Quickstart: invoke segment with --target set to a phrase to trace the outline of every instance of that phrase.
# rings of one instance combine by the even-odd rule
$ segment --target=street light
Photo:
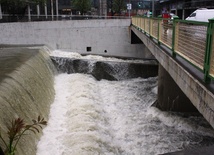
[[[153,18],[155,13],[154,10],[154,0],[152,0],[152,16]]]

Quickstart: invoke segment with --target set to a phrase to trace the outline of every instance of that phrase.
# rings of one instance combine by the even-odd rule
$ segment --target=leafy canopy
[[[81,16],[82,15],[91,9],[91,0],[72,0],[72,5],[76,10],[81,12]]]
[[[22,17],[25,13],[27,9],[28,4],[36,5],[39,4],[43,4],[47,1],[45,0],[0,0],[0,3],[3,9],[3,11],[9,14],[14,16],[17,15],[22,15]]]
[[[22,4],[20,5],[24,4],[29,3],[34,3],[39,4],[40,3],[44,3],[47,1],[45,0],[0,0],[0,3],[3,4],[18,4],[16,5]]]
[[[124,0],[113,0],[113,11],[118,14],[121,14],[121,11],[125,9],[126,6],[125,5]]]

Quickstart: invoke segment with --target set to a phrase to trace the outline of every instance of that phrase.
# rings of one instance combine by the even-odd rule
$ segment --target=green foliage
[[[117,14],[121,14],[121,11],[125,9],[126,8],[124,0],[113,0],[113,11]]]
[[[39,4],[40,3],[44,4],[46,1],[47,0],[0,0],[0,3],[6,4],[4,3],[9,4],[15,4],[19,5],[20,3],[20,5],[24,4],[33,3]]]
[[[113,12],[113,0],[107,0],[107,6],[110,10],[111,8],[111,15],[112,17],[114,13]]]
[[[7,130],[8,144],[7,142],[2,136],[0,131],[0,139],[4,144],[6,148],[5,152],[4,150],[5,155],[14,155],[15,153],[16,147],[21,137],[24,136],[27,131],[31,131],[32,132],[35,134],[38,132],[39,134],[39,129],[42,129],[42,125],[47,125],[47,123],[44,119],[39,116],[38,116],[37,120],[32,120],[33,123],[31,124],[25,124],[23,119],[19,118],[16,119],[12,121],[11,122],[10,126],[7,127],[8,131]]]
[[[24,15],[26,8],[27,10],[27,6],[26,2],[25,2],[21,0],[0,0],[1,5],[3,9],[3,11],[9,14],[14,16],[19,14]]]
[[[72,5],[76,10],[81,12],[81,16],[82,15],[91,9],[91,0],[72,0]]]
[[[16,15],[20,15],[24,16],[25,13],[27,9],[28,4],[35,5],[39,4],[43,4],[47,1],[45,0],[0,0],[0,2],[4,11],[5,12],[9,14],[14,16]]]

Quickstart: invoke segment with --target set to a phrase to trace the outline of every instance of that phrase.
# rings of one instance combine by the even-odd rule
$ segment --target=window
[[[86,51],[88,52],[92,51],[91,47],[86,47]]]
[[[196,13],[193,13],[189,16],[191,17],[195,17],[196,15]]]

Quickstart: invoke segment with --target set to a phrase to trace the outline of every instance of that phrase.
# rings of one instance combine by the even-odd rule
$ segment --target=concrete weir
[[[1,134],[7,143],[7,126],[11,125],[11,121],[18,117],[24,120],[27,124],[32,123],[32,119],[35,119],[39,116],[43,117],[48,121],[49,112],[51,103],[53,103],[55,93],[54,86],[54,77],[57,72],[76,73],[92,74],[97,80],[105,79],[110,80],[120,80],[132,78],[142,77],[144,78],[157,76],[158,70],[158,66],[156,61],[146,61],[143,63],[110,62],[109,62],[74,59],[57,57],[51,57],[48,53],[49,49],[45,46],[34,46],[0,45],[0,114]],[[41,135],[41,133],[35,135],[30,133],[31,134],[22,137],[20,143],[18,143],[16,153],[18,155],[31,155],[36,154],[36,145]],[[2,150],[5,150],[4,144],[0,140],[0,146]]]
[[[32,119],[36,119],[39,115],[47,120],[51,103],[53,102],[54,96],[54,77],[55,69],[51,60],[49,56],[45,50],[41,47],[36,47],[32,49],[24,47],[8,47],[6,48],[0,48],[0,112],[1,136],[5,139],[6,143],[8,142],[7,131],[7,126],[11,126],[11,121],[19,117],[25,121],[28,124],[32,123]],[[36,144],[40,137],[41,133],[37,134],[29,133],[29,135],[23,136],[17,146],[16,153],[18,155],[31,155],[36,154]],[[4,144],[0,140],[0,145],[2,150],[6,149]]]
[[[89,60],[85,59],[64,58],[62,57],[51,57],[51,58],[57,69],[60,72],[71,74],[72,73],[79,73],[90,74],[92,75],[98,80],[104,79],[109,80],[123,80],[127,79],[140,77],[145,78],[152,77],[156,77],[158,73],[158,66],[156,61],[155,60],[151,61],[152,60],[146,61],[145,59],[144,63],[138,63],[110,61]]]

